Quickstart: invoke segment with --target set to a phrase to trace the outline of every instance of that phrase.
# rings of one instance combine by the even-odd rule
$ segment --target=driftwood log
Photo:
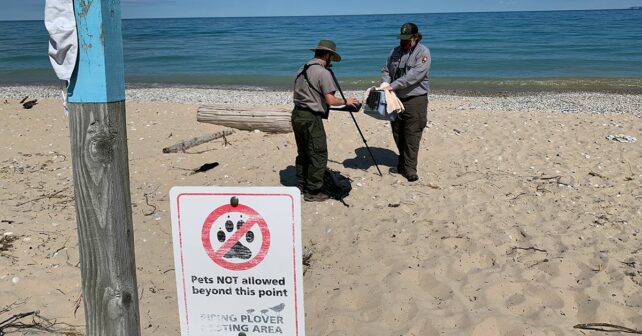
[[[176,153],[180,151],[183,152],[187,149],[208,142],[234,133],[234,130],[224,130],[212,134],[204,135],[206,136],[197,137],[184,141],[168,147],[163,148],[162,153]]]
[[[290,119],[291,115],[291,106],[283,105],[276,106],[256,105],[204,105],[199,107],[197,113],[197,122],[210,123],[248,131],[258,130],[269,133],[287,133],[292,131]]]

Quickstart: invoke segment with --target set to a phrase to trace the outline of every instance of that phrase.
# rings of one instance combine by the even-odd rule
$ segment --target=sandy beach
[[[642,331],[642,96],[584,92],[467,96],[436,94],[430,97],[428,120],[419,156],[419,182],[411,183],[387,171],[396,164],[396,151],[388,123],[360,114],[355,115],[383,173],[380,178],[348,113],[333,112],[326,123],[330,166],[351,178],[353,190],[344,205],[336,201],[302,204],[302,233],[305,250],[313,255],[304,277],[306,334],[310,336],[396,335],[413,336],[442,335],[603,335],[599,332],[573,329],[579,323],[609,323]],[[179,335],[179,328],[168,194],[172,186],[295,186],[294,162],[296,147],[293,134],[271,134],[244,130],[176,154],[162,154],[162,148],[190,138],[222,130],[226,127],[196,122],[196,108],[205,103],[287,105],[291,103],[291,92],[181,88],[143,88],[127,90],[127,126],[130,178],[142,335]],[[68,120],[63,113],[59,91],[48,87],[0,87],[0,221],[0,321],[14,314],[37,310],[43,316],[84,329],[78,243],[75,217]],[[192,174],[194,168],[216,161],[219,165],[208,172]],[[25,110],[19,102],[26,95],[39,103]],[[635,142],[620,142],[622,135],[637,138]]]

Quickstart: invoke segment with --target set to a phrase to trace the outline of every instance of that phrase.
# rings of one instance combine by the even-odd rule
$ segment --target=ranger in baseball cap
[[[390,173],[400,174],[410,182],[418,181],[418,157],[422,135],[427,123],[429,83],[429,70],[431,62],[430,50],[421,43],[422,36],[416,24],[408,22],[402,25],[398,36],[399,46],[394,47],[389,55],[386,64],[381,72],[381,80],[383,88],[394,92],[403,104],[405,110],[401,115],[402,117],[391,122],[391,128],[396,146],[399,154],[396,167],[391,167]]]
[[[408,22],[403,24],[400,29],[400,33],[397,37],[401,40],[408,40],[419,33],[418,26],[413,23]]]

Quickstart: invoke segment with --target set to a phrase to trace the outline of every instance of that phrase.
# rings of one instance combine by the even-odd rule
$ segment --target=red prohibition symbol
[[[270,244],[270,233],[266,223],[262,216],[249,206],[238,204],[235,206],[229,204],[218,207],[208,215],[204,222],[202,230],[202,244],[210,259],[223,268],[230,270],[241,271],[253,268],[261,262],[267,254]],[[226,260],[225,256],[254,226],[258,226],[261,233],[262,242],[258,252],[248,260],[241,262],[231,262]],[[238,228],[219,248],[214,249],[211,242],[212,229],[215,223],[222,222],[218,219],[231,213],[241,213],[246,219],[243,225]]]

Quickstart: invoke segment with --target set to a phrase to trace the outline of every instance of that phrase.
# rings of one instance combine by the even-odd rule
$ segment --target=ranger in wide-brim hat
[[[332,55],[331,61],[337,62],[341,61],[341,57],[336,51],[336,43],[331,40],[324,39],[319,41],[318,45],[314,48],[309,49],[312,51],[322,50],[330,52]]]
[[[297,149],[297,155],[295,159],[297,186],[303,194],[304,201],[317,202],[325,201],[333,197],[329,194],[324,181],[326,175],[328,156],[327,139],[323,120],[328,118],[331,106],[340,106],[358,108],[359,101],[353,97],[345,98],[342,93],[340,98],[335,96],[335,92],[341,91],[333,73],[330,69],[333,61],[337,62],[341,60],[341,56],[336,52],[336,45],[333,41],[326,39],[321,39],[316,47],[309,49],[314,52],[314,57],[300,67],[294,80],[293,95],[294,106],[291,116],[291,123]]]

